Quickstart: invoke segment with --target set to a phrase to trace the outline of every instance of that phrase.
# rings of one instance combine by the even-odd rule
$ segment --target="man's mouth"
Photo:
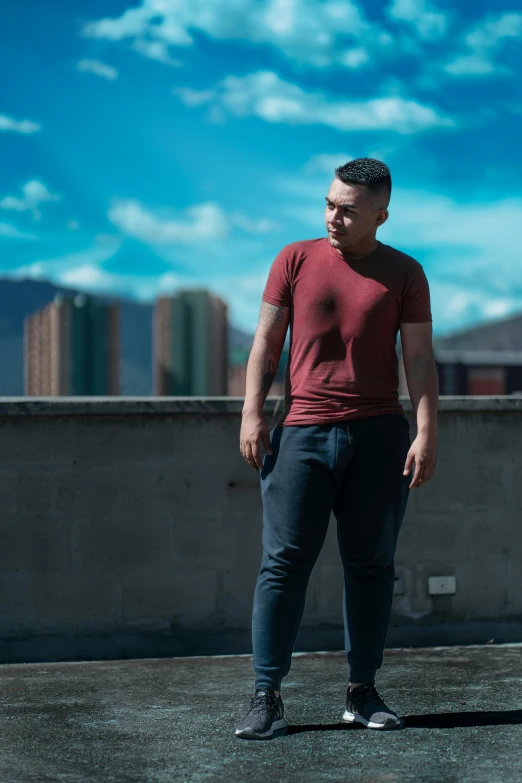
[[[329,229],[330,233],[337,234],[341,234],[344,233],[336,229],[334,229],[330,227]]]

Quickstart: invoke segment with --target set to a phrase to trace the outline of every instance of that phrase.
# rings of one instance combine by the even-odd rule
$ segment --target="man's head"
[[[390,172],[385,164],[373,158],[361,158],[351,161],[335,169],[335,176],[326,198],[325,221],[330,245],[339,250],[362,247],[374,238],[378,227],[384,224],[388,217],[388,207],[392,186]]]

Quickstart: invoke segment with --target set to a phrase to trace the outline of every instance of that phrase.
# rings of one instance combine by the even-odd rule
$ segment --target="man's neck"
[[[344,257],[354,260],[361,260],[367,256],[371,255],[376,250],[380,243],[375,237],[371,242],[364,245],[359,245],[353,248],[332,248],[339,252]]]

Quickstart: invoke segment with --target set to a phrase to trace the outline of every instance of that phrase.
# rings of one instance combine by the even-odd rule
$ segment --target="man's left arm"
[[[437,414],[438,404],[438,380],[432,346],[432,322],[420,322],[418,323],[400,323],[402,354],[409,394],[417,421],[417,436],[410,447],[405,465],[404,474],[409,474],[415,460],[415,472],[409,488],[413,489],[425,484],[433,475],[437,460],[438,436]]]

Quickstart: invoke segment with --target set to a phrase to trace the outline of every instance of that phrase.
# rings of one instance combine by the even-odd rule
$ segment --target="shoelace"
[[[250,704],[250,710],[257,710],[263,707],[268,703],[271,707],[275,707],[277,704],[277,699],[273,693],[269,692],[252,697]]]
[[[386,706],[383,699],[376,689],[374,685],[366,685],[361,687],[357,688],[357,693],[352,692],[349,694],[351,699],[359,700],[363,699],[366,702],[380,706]]]

